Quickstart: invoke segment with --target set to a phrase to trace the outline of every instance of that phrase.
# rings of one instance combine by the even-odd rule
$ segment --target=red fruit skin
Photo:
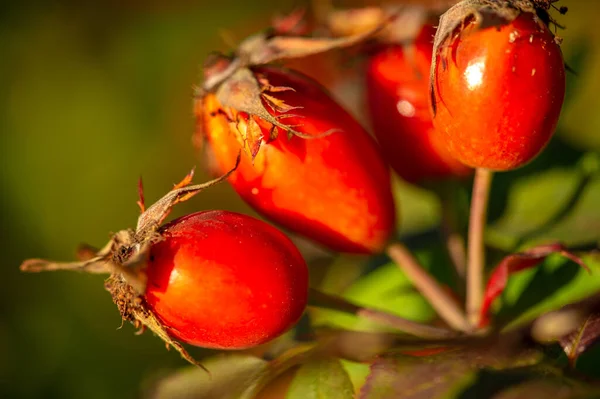
[[[188,215],[175,220],[160,229],[164,239],[151,247],[147,272],[148,280],[145,296],[148,304],[165,325],[171,336],[190,344],[207,348],[226,349],[240,349],[252,347],[274,339],[292,327],[302,315],[307,302],[308,282],[308,272],[306,264],[296,247],[286,236],[275,228],[250,216],[224,211],[207,211]]]
[[[530,13],[523,13],[512,22],[502,26],[478,30],[472,21],[461,32],[442,45],[435,72],[435,101],[437,108],[434,125],[454,157],[469,166],[501,171],[515,169],[531,161],[547,144],[556,127],[565,95],[565,70],[561,51],[551,32]]]
[[[393,45],[381,50],[369,59],[366,72],[367,105],[369,109],[373,131],[382,148],[384,156],[398,175],[406,181],[415,184],[431,181],[469,176],[472,170],[453,158],[448,151],[445,145],[434,132],[431,109],[429,101],[429,77],[433,47],[433,37],[436,29],[426,24],[412,45]]]
[[[229,181],[240,196],[258,212],[285,227],[312,239],[336,251],[352,253],[371,253],[381,251],[395,228],[395,210],[391,189],[389,172],[376,143],[361,126],[314,81],[298,73],[273,67],[259,67],[254,71],[267,78],[271,85],[291,87],[295,89],[272,94],[289,105],[303,107],[292,110],[280,121],[313,138],[287,137],[287,132],[279,130],[278,138],[268,141],[270,124],[255,117],[267,142],[263,142],[254,161],[245,152],[236,171],[230,176]],[[196,113],[204,122],[203,131],[211,146],[218,164],[222,172],[230,170],[234,165],[240,146],[219,103],[213,95],[209,95],[196,105]],[[333,129],[341,130],[325,136],[321,134]],[[243,120],[247,120],[247,115],[238,114]]]

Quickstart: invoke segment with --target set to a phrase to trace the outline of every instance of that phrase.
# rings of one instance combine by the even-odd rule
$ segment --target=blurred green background
[[[0,129],[2,252],[0,302],[0,398],[128,398],[137,396],[143,381],[184,364],[177,354],[165,351],[163,345],[149,334],[137,337],[129,324],[119,331],[120,318],[102,284],[104,277],[64,273],[32,275],[19,273],[18,266],[24,258],[35,257],[70,260],[79,241],[101,246],[108,240],[108,233],[135,225],[138,210],[135,204],[137,177],[144,176],[147,202],[154,201],[197,164],[197,182],[208,178],[190,144],[194,125],[191,102],[192,85],[198,82],[201,62],[209,51],[227,48],[220,34],[238,40],[266,25],[275,11],[289,11],[295,3],[291,1],[136,1],[83,2],[62,0],[13,2],[0,6]],[[600,150],[600,34],[595,19],[600,6],[596,1],[562,1],[571,11],[559,20],[569,28],[561,33],[566,59],[579,74],[569,76],[569,99],[564,111],[558,140],[568,144],[571,151]],[[227,185],[216,186],[175,210],[173,217],[199,209],[220,208],[249,212]],[[438,206],[422,193],[410,189],[402,209],[424,209],[420,215],[436,214]]]

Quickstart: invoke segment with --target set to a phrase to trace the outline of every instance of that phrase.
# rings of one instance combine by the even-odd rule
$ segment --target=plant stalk
[[[373,321],[386,326],[391,327],[399,331],[422,338],[431,339],[441,339],[453,337],[457,334],[447,329],[435,327],[412,321],[384,311],[358,306],[338,296],[330,294],[311,288],[309,297],[311,306],[334,310],[355,315],[359,317]]]
[[[407,276],[413,284],[428,301],[442,319],[451,327],[455,330],[465,332],[471,331],[471,327],[467,320],[465,315],[458,302],[443,288],[439,284],[419,263],[408,249],[402,243],[396,242],[389,245],[386,250],[388,255]]]
[[[468,237],[467,271],[466,274],[467,282],[466,303],[467,317],[472,326],[477,326],[479,323],[484,291],[484,279],[485,257],[484,234],[485,226],[487,218],[487,211],[493,173],[490,169],[477,168],[475,172],[469,222]]]

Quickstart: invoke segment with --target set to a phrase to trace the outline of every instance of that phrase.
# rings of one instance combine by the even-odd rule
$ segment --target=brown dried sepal
[[[600,313],[597,309],[595,312],[589,314],[575,330],[569,334],[561,338],[559,342],[573,367],[574,367],[579,357],[593,346],[598,344],[600,340]]]
[[[425,23],[431,18],[444,12],[448,7],[456,2],[455,0],[444,0],[425,4],[389,4],[379,7],[375,6],[351,9],[331,10],[326,18],[327,29],[335,36],[345,36],[354,35],[370,30],[386,21],[385,27],[378,32],[374,38],[377,42],[400,44],[413,42]]]
[[[79,262],[57,262],[40,259],[28,259],[21,264],[20,269],[26,272],[35,272],[65,270],[99,274],[111,274],[104,286],[110,292],[123,319],[131,322],[137,327],[145,326],[161,338],[167,345],[175,348],[190,363],[203,367],[194,360],[178,342],[169,337],[167,329],[147,305],[143,296],[146,286],[146,275],[145,270],[150,248],[152,244],[163,239],[160,233],[159,228],[175,204],[189,199],[203,190],[226,179],[238,166],[240,158],[239,155],[235,167],[227,173],[206,183],[191,185],[193,171],[164,196],[148,208],[145,207],[141,183],[138,188],[140,197],[138,204],[143,211],[139,217],[136,230],[128,229],[117,232],[102,249],[96,250],[88,245],[80,246],[78,252]]]
[[[239,71],[252,66],[262,65],[293,58],[300,58],[315,54],[329,51],[334,49],[348,47],[362,42],[379,32],[390,22],[391,18],[383,19],[377,24],[356,34],[343,37],[317,37],[293,36],[294,29],[289,30],[290,35],[284,30],[272,29],[250,36],[241,42],[231,58],[223,55],[212,55],[204,64],[204,81],[201,88],[196,88],[196,96],[200,97],[210,92],[214,92],[221,85],[225,83]]]
[[[172,339],[168,333],[167,328],[159,319],[149,307],[143,295],[139,295],[135,289],[129,284],[122,274],[114,273],[105,281],[105,289],[110,292],[113,300],[118,309],[121,316],[124,321],[130,321],[137,328],[139,332],[143,332],[146,327],[166,343],[167,350],[171,347],[175,348],[185,360],[209,372],[205,367],[194,359],[178,341]]]
[[[297,125],[284,124],[281,120],[292,117],[302,117],[292,112],[302,108],[302,106],[289,104],[277,97],[277,93],[295,90],[291,87],[271,85],[267,79],[248,68],[238,69],[238,70],[217,88],[214,94],[220,106],[219,113],[227,119],[230,131],[234,134],[243,151],[253,160],[256,156],[263,142],[267,142],[277,138],[279,130],[286,132],[288,138],[295,136],[305,139],[315,139],[324,137],[335,132],[340,132],[340,129],[333,129],[314,135],[304,133],[297,129]],[[264,136],[262,128],[266,125],[270,125],[268,138]],[[199,131],[203,141],[206,136],[200,132],[205,127],[201,123]],[[204,96],[198,102],[202,105]],[[202,109],[195,114],[203,114]]]
[[[434,116],[436,112],[435,91],[436,84],[435,73],[439,59],[444,62],[451,45],[452,38],[457,34],[458,28],[471,21],[475,24],[477,29],[483,29],[502,26],[511,22],[523,12],[529,12],[539,16],[544,14],[544,18],[538,18],[540,24],[547,25],[551,20],[546,11],[558,0],[462,0],[447,10],[440,18],[435,37],[430,75],[430,92],[431,104]]]
[[[290,88],[275,88],[271,86],[262,86],[253,72],[249,68],[238,69],[238,71],[219,86],[215,93],[218,101],[224,108],[236,113],[246,113],[249,117],[255,116],[273,125],[296,135],[302,136],[302,133],[296,131],[289,126],[280,122],[279,119],[284,118],[287,111],[300,108],[300,106],[294,106],[286,104],[269,93],[275,93],[284,90],[294,90]],[[268,111],[263,104],[263,99],[268,106],[274,110],[279,110],[284,114],[277,117],[272,116]],[[253,136],[258,136],[258,132],[252,131]]]

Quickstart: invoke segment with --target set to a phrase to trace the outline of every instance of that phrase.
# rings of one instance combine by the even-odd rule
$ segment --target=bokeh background
[[[227,50],[229,42],[235,42],[265,26],[276,11],[287,12],[299,3],[288,0],[254,2],[229,0],[207,1],[115,1],[101,2],[58,0],[31,1],[5,2],[0,7],[0,213],[2,233],[0,244],[0,398],[136,398],[144,382],[184,364],[175,352],[169,352],[149,333],[137,337],[129,324],[119,330],[120,318],[102,284],[103,277],[71,273],[21,274],[17,269],[23,258],[36,257],[70,260],[78,243],[105,244],[109,232],[136,225],[137,178],[143,175],[148,202],[159,197],[197,164],[197,182],[208,178],[190,142],[195,123],[192,116],[192,86],[199,82],[201,60],[213,49]],[[578,73],[569,75],[569,96],[557,138],[567,153],[600,150],[600,31],[597,27],[598,2],[586,0],[563,1],[571,10],[559,20],[569,29],[560,32],[567,61]],[[401,186],[406,193],[401,203],[406,225],[414,232],[429,229],[439,215],[439,207],[432,196],[423,190]],[[251,213],[224,183],[211,189],[175,210],[173,217],[199,209],[221,208]]]

